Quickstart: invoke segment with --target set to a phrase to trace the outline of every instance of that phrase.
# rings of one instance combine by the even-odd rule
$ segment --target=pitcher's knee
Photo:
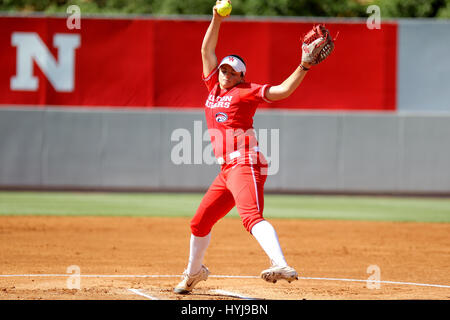
[[[260,222],[264,220],[264,218],[260,215],[255,215],[257,216],[253,216],[242,218],[242,221],[243,225],[250,234],[253,227],[253,226]]]
[[[200,206],[197,210],[195,215],[194,216],[191,220],[190,225],[191,233],[195,236],[199,237],[203,237],[209,234],[214,224],[214,220],[207,214],[206,210],[207,209],[202,206]]]
[[[194,221],[191,221],[190,225],[191,233],[195,236],[199,237],[203,237],[209,234],[212,228],[208,226],[203,225]]]

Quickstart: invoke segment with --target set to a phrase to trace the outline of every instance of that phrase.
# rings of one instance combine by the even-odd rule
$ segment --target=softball
[[[223,0],[218,4],[216,5],[216,9],[218,14],[223,17],[226,16],[227,16],[231,13],[232,9],[232,7],[231,3],[227,0]]]

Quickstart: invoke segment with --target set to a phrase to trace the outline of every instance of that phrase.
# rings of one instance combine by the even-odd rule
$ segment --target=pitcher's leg
[[[253,235],[269,258],[272,266],[261,273],[261,277],[266,281],[275,282],[281,278],[290,282],[298,278],[297,272],[287,264],[280,245],[277,233],[271,224],[263,218],[264,200],[264,184],[267,176],[261,174],[261,170],[258,166],[246,165],[237,165],[228,175],[227,186],[233,194],[238,212],[242,219],[245,228]]]
[[[209,273],[208,268],[203,265],[203,260],[211,238],[211,230],[214,224],[231,210],[234,206],[234,200],[231,193],[226,188],[225,182],[221,172],[213,182],[203,198],[195,214],[190,223],[191,231],[189,259],[187,268],[184,272],[182,281],[175,287],[174,292],[181,294],[186,294],[190,292],[198,282],[207,280]]]
[[[237,166],[229,170],[227,176],[227,186],[233,196],[237,210],[242,220],[242,222],[246,230],[250,232],[254,225],[264,220],[263,216],[264,204],[264,185],[267,176],[261,174],[258,166],[242,165],[237,165]]]
[[[227,214],[234,206],[234,200],[230,191],[226,189],[226,185],[221,172],[213,182],[203,198],[190,224],[191,228],[191,234],[189,263],[187,270],[189,274],[196,274],[201,268],[205,252],[209,244],[211,236],[211,230],[215,223]]]
[[[224,179],[222,173],[220,173],[213,182],[204,196],[194,216],[191,220],[190,225],[192,234],[198,237],[203,237],[209,234],[214,224],[223,217],[234,207],[235,203],[232,193],[228,190]]]

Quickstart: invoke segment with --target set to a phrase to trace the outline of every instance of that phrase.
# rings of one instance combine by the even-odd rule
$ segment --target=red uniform
[[[242,219],[245,228],[250,232],[253,226],[260,221],[264,220],[262,216],[264,204],[263,194],[264,186],[267,176],[267,162],[259,150],[253,127],[253,118],[258,104],[263,101],[270,102],[263,96],[269,85],[260,85],[252,83],[241,83],[228,90],[220,88],[218,80],[219,69],[215,68],[209,76],[203,79],[209,91],[209,95],[205,104],[205,116],[215,156],[221,165],[221,170],[209,188],[202,200],[191,222],[191,230],[194,235],[200,237],[207,236],[215,223],[224,216],[236,205],[238,212]]]

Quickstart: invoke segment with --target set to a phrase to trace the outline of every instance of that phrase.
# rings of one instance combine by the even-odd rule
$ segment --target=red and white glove
[[[320,24],[315,26],[303,37],[302,42],[302,62],[305,62],[314,65],[318,64],[324,60],[330,55],[334,48],[334,42],[328,30],[324,25]]]

